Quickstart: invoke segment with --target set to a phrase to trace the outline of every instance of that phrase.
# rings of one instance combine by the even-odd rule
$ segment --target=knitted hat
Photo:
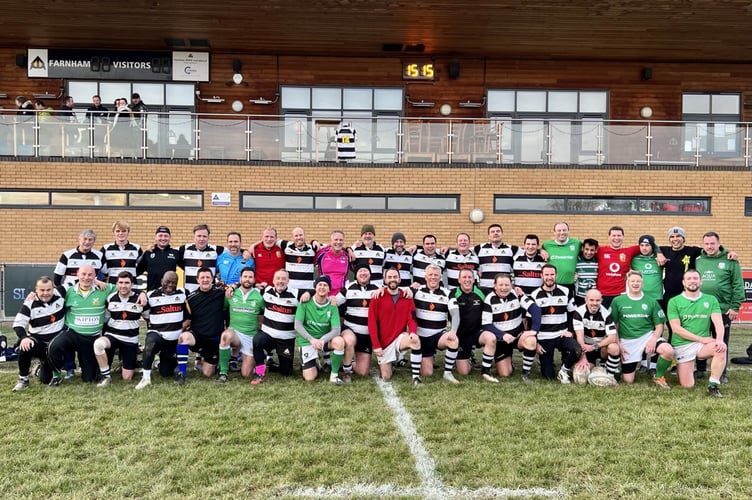
[[[653,236],[649,235],[645,234],[647,235],[642,235],[639,237],[638,244],[641,243],[649,243],[652,248],[655,244],[655,240]]]
[[[329,276],[320,276],[315,280],[314,284],[314,288],[320,283],[326,283],[329,288],[331,288],[331,280]]]
[[[406,238],[403,232],[395,232],[392,236],[391,242],[394,244],[396,240],[400,239],[404,242],[406,242]]]
[[[678,226],[673,226],[675,227],[670,228],[668,232],[668,237],[674,236],[676,235],[681,236],[681,237],[686,239],[686,234],[684,229]]]
[[[367,232],[369,232],[375,235],[376,234],[374,225],[370,224],[364,224],[361,229],[361,235]]]

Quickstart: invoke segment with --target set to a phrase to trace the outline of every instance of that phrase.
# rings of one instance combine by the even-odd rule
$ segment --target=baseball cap
[[[166,226],[160,226],[156,229],[155,234],[160,233],[164,233],[171,234],[171,233],[170,229]]]

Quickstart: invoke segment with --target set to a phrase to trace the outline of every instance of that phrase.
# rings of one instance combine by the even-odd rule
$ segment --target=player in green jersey
[[[662,336],[665,320],[665,316],[658,302],[653,298],[647,297],[643,292],[643,277],[639,271],[630,270],[627,274],[627,292],[614,298],[610,307],[613,319],[616,324],[622,355],[622,381],[629,384],[634,381],[636,368],[642,357],[643,353],[650,355],[657,352],[659,355],[654,382],[658,387],[669,388],[664,376],[671,363],[674,354],[671,346]]]
[[[343,385],[344,381],[339,376],[339,371],[341,367],[344,354],[345,343],[343,338],[340,334],[341,327],[338,309],[329,299],[329,292],[331,288],[331,282],[328,276],[321,276],[315,280],[313,299],[299,305],[295,314],[295,329],[298,334],[303,376],[304,380],[309,381],[315,380],[318,374],[318,352],[333,351],[331,358],[332,367],[329,381],[337,385]]]
[[[673,331],[672,342],[675,349],[680,384],[684,387],[693,387],[695,380],[693,371],[695,360],[712,358],[708,390],[711,396],[719,398],[723,397],[719,390],[720,380],[725,368],[727,347],[723,340],[723,321],[719,302],[714,296],[701,292],[702,280],[699,272],[695,270],[685,271],[683,280],[684,292],[670,300],[668,304],[668,317]],[[714,328],[715,336],[710,333],[711,323]]]
[[[254,367],[253,348],[253,338],[259,330],[265,305],[262,295],[255,286],[255,271],[250,267],[245,267],[241,270],[238,284],[230,286],[227,292],[230,296],[225,298],[225,303],[229,310],[229,327],[221,334],[219,349],[219,375],[217,379],[218,384],[226,382],[229,368],[232,349],[239,349],[242,356],[241,376],[245,378],[250,376]]]

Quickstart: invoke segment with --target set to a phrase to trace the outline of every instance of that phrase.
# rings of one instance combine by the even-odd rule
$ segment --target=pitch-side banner
[[[129,52],[98,50],[32,49],[28,49],[27,59],[27,75],[31,78],[78,79],[114,80],[209,81],[209,54],[205,52]]]
[[[752,322],[752,270],[744,270],[742,271],[745,293],[745,300],[742,304],[739,312],[738,321],[743,322]]]

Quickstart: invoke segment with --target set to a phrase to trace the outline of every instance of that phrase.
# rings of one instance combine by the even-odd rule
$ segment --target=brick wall
[[[111,222],[121,219],[131,223],[133,241],[143,244],[151,243],[156,226],[166,224],[172,228],[174,246],[191,241],[191,228],[198,223],[208,223],[212,230],[211,242],[223,243],[227,230],[240,230],[247,245],[259,238],[263,228],[273,224],[286,239],[295,225],[303,226],[310,237],[326,241],[332,228],[344,229],[348,244],[358,237],[362,223],[375,224],[378,241],[388,245],[393,231],[405,232],[409,244],[417,243],[427,231],[437,235],[440,246],[451,244],[459,230],[470,233],[473,243],[484,241],[488,223],[501,223],[508,243],[519,244],[526,233],[536,233],[543,239],[550,239],[554,222],[568,220],[573,237],[594,237],[605,244],[609,226],[623,225],[627,243],[634,244],[641,233],[653,233],[660,244],[667,244],[667,228],[678,224],[687,230],[689,244],[701,245],[701,234],[711,229],[721,233],[722,243],[738,252],[743,266],[752,264],[752,252],[748,244],[750,221],[743,213],[744,195],[750,195],[752,172],[727,169],[618,169],[446,167],[432,168],[334,166],[330,167],[163,164],[4,162],[0,171],[0,186],[8,188],[125,189],[204,190],[204,211],[94,210],[68,209],[0,209],[4,229],[0,244],[0,263],[56,261],[62,250],[73,247],[80,229],[91,226],[99,235],[98,245],[112,241]],[[461,213],[443,214],[239,212],[239,191],[346,193],[460,193]],[[493,214],[493,194],[628,196],[711,196],[712,216],[636,215],[563,215]],[[211,207],[211,192],[231,192],[231,207]],[[467,217],[472,208],[482,208],[487,218],[475,226]]]

